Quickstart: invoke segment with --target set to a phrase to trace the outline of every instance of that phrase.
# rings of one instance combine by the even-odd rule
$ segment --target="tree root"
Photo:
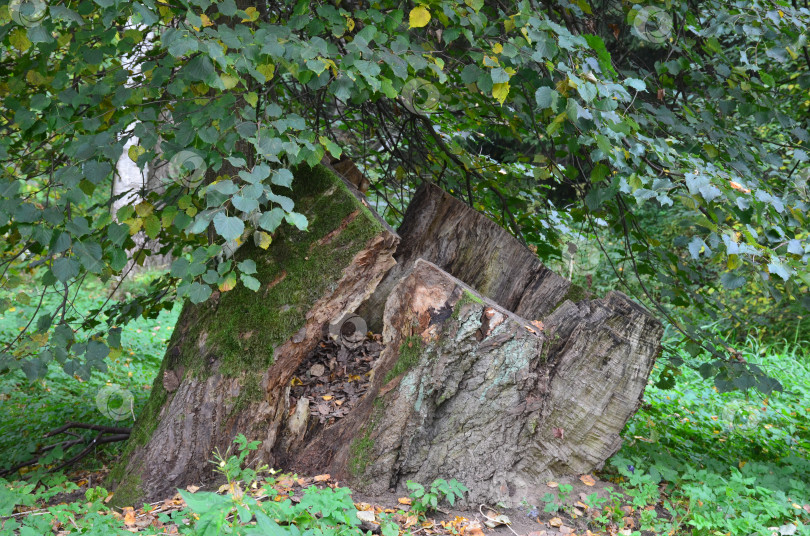
[[[56,466],[48,469],[48,472],[55,472],[70,466],[87,456],[97,446],[103,444],[124,441],[129,438],[131,429],[126,427],[116,427],[74,422],[70,422],[49,432],[42,437],[46,438],[65,433],[76,438],[67,440],[42,447],[35,452],[35,457],[5,470],[0,470],[0,477],[5,477],[14,473],[23,468],[35,465],[51,451],[60,446],[64,451],[77,445],[85,445],[85,448],[76,455]],[[72,429],[85,429],[99,432],[94,438],[86,438],[70,431]]]

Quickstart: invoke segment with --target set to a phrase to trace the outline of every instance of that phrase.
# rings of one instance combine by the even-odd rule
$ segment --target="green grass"
[[[107,358],[107,372],[96,372],[86,381],[70,376],[56,363],[51,363],[44,378],[30,383],[22,371],[18,370],[0,376],[0,468],[5,468],[29,459],[38,447],[58,442],[66,437],[44,438],[45,433],[69,421],[75,421],[114,426],[132,426],[132,415],[117,421],[104,416],[96,406],[96,397],[103,385],[114,384],[128,390],[133,394],[133,412],[136,416],[148,399],[154,375],[159,367],[180,308],[176,307],[171,311],[164,311],[155,319],[138,319],[123,328],[121,356]],[[0,342],[9,340],[24,326],[34,305],[11,308],[0,316]],[[87,310],[102,304],[111,288],[98,282],[90,282],[78,297],[76,305],[79,310]],[[135,281],[126,284],[126,292],[135,292],[155,274],[149,273],[138,277]],[[96,458],[96,465],[116,452],[122,444],[104,446],[105,455]],[[89,465],[93,467],[93,458],[88,458]]]
[[[786,391],[765,398],[757,393],[719,393],[695,372],[684,366],[675,388],[663,390],[650,385],[644,394],[645,404],[627,425],[623,449],[608,462],[607,474],[621,484],[637,508],[653,505],[668,511],[671,521],[651,520],[650,525],[656,532],[701,535],[741,535],[778,533],[770,528],[794,524],[797,534],[810,534],[810,513],[803,507],[810,504],[810,434],[808,427],[810,408],[810,351],[795,345],[763,345],[750,339],[743,357],[748,361],[757,364],[782,382]]]

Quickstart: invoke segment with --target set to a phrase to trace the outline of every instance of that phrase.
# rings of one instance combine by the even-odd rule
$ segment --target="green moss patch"
[[[400,346],[399,351],[399,356],[394,366],[386,375],[384,379],[384,384],[388,382],[409,370],[418,363],[422,350],[422,341],[419,336],[413,335],[405,339]]]
[[[570,300],[575,303],[589,298],[590,294],[587,290],[580,286],[572,283],[567,292],[561,303],[566,300]]]
[[[348,469],[350,474],[356,478],[360,479],[365,472],[372,455],[374,446],[374,442],[370,437],[383,413],[384,405],[382,399],[378,398],[374,400],[372,412],[368,422],[363,430],[363,433],[352,442],[350,449],[350,457],[348,463]]]
[[[235,262],[251,257],[256,263],[258,273],[254,275],[263,284],[256,293],[240,285],[221,295],[218,305],[201,304],[197,320],[184,338],[181,361],[194,374],[205,374],[206,363],[199,358],[198,339],[204,329],[206,338],[206,346],[220,361],[219,373],[234,377],[245,371],[265,369],[272,364],[274,349],[288,339],[305,324],[305,315],[319,298],[328,293],[342,276],[342,270],[370,239],[382,231],[382,226],[337,177],[320,165],[313,168],[303,166],[296,169],[291,197],[295,203],[295,210],[304,213],[309,221],[309,229],[304,232],[285,224],[276,232],[271,247],[265,252],[250,242],[237,251]],[[317,243],[324,238],[325,244]]]
[[[478,296],[474,294],[467,290],[464,290],[462,296],[459,300],[455,305],[453,309],[452,319],[458,320],[461,309],[466,305],[472,303],[476,303],[484,306],[484,301]]]

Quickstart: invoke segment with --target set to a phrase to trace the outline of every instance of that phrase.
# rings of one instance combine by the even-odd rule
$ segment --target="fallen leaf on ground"
[[[124,524],[130,526],[135,524],[135,513],[133,507],[123,507],[124,517]]]
[[[410,498],[406,497],[403,497],[398,499],[399,504],[410,505],[412,504],[412,500]]]
[[[201,488],[198,486],[192,485],[188,485],[186,489],[191,493],[195,493]]]
[[[330,479],[330,474],[323,474],[321,475],[317,475],[312,479],[316,482],[322,482],[326,481]]]
[[[487,514],[488,518],[484,523],[488,528],[494,528],[500,525],[511,525],[511,520],[507,516],[502,514],[498,515],[491,515],[495,513],[493,512]]]
[[[467,536],[484,536],[483,528],[480,522],[476,520],[477,521],[472,521],[465,527],[464,534]]]
[[[554,517],[548,521],[548,525],[552,527],[561,527],[563,523],[561,519],[558,517]]]
[[[580,480],[587,486],[594,486],[595,484],[595,480],[593,476],[585,474],[587,475],[581,475]]]
[[[551,481],[547,483],[547,486],[554,488],[558,487],[559,484],[558,483],[554,481]]]

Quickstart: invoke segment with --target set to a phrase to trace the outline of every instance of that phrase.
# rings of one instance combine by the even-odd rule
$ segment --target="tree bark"
[[[576,300],[588,297],[588,293],[545,267],[537,256],[494,222],[431,183],[423,183],[414,195],[398,232],[402,240],[395,256],[397,264],[387,275],[373,295],[362,307],[360,314],[373,318],[382,318],[380,313],[391,290],[418,258],[428,260],[508,310],[528,319],[539,319],[550,312],[568,296]],[[371,327],[380,329],[380,325],[375,323]]]
[[[661,343],[662,326],[645,310],[617,291],[595,300],[546,268],[531,252],[491,221],[432,185],[423,185],[415,195],[398,237],[375,218],[355,196],[308,206],[316,221],[321,210],[338,204],[340,215],[315,228],[304,247],[292,248],[299,257],[319,254],[320,271],[288,253],[297,236],[278,237],[268,253],[239,250],[263,264],[284,262],[261,276],[263,285],[257,296],[225,294],[202,307],[185,307],[164,362],[163,383],[156,382],[149,406],[136,425],[143,439],[134,439],[124,470],[115,474],[118,482],[136,482],[123,497],[155,499],[185,485],[211,482],[210,453],[215,447],[224,451],[237,433],[263,441],[256,460],[280,468],[308,473],[326,472],[373,492],[403,488],[408,479],[428,483],[438,477],[458,479],[470,489],[468,500],[516,506],[523,500],[536,501],[538,485],[557,475],[592,471],[619,449],[621,429],[636,410]],[[349,343],[337,332],[338,345],[324,334],[355,310],[371,325],[382,325],[381,352],[377,342]],[[270,314],[266,301],[274,308],[290,307],[306,312],[297,323]],[[294,277],[320,286],[302,295],[284,284]],[[253,345],[259,325],[276,333],[277,338]],[[371,367],[357,392],[360,379],[345,370],[357,364]],[[300,194],[296,205],[324,197]],[[252,358],[226,359],[228,352],[245,353]],[[340,183],[341,188],[322,186],[322,192],[349,191]],[[374,231],[356,235],[359,221]],[[333,393],[349,393],[339,408]],[[332,258],[346,248],[353,254]]]

